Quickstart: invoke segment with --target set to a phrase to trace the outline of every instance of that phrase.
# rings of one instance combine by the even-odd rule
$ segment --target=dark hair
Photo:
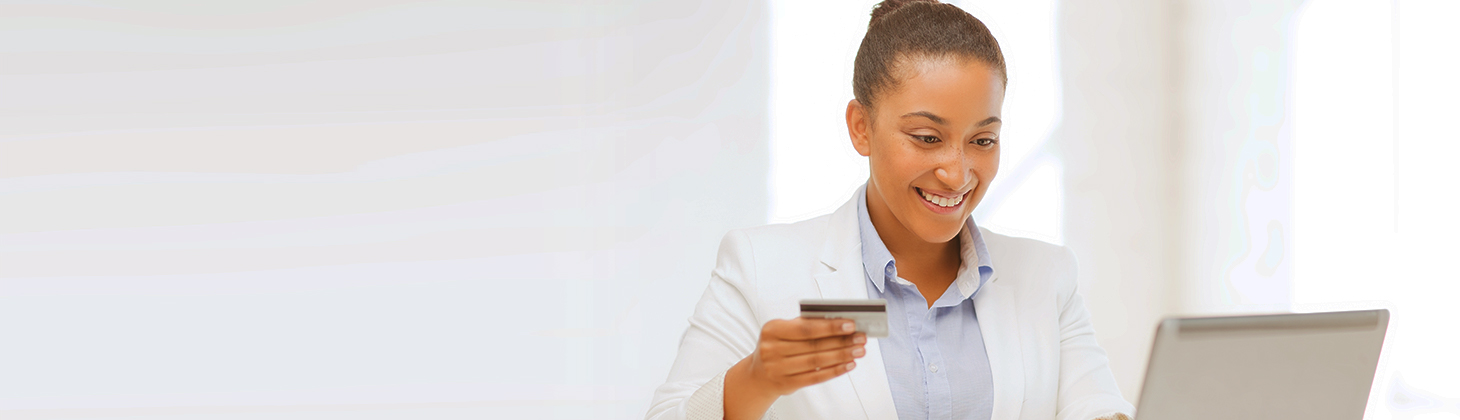
[[[863,106],[872,107],[876,95],[898,84],[895,72],[910,59],[927,58],[973,59],[990,66],[1007,86],[1008,81],[1005,61],[997,40],[981,21],[956,6],[931,0],[885,0],[873,7],[867,32],[863,39],[854,62],[853,87],[855,97]]]

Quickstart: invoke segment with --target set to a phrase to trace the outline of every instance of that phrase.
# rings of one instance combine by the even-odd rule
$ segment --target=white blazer
[[[774,225],[731,231],[723,238],[709,284],[689,321],[668,380],[656,390],[647,418],[652,420],[723,419],[723,373],[755,349],[761,328],[769,320],[799,317],[799,300],[807,298],[864,299],[868,297],[861,250],[856,198],[831,214],[792,224]],[[1103,350],[1098,346],[1087,309],[1077,291],[1075,258],[1068,248],[1028,239],[1010,237],[981,230],[995,273],[977,294],[974,303],[992,371],[994,392],[993,420],[1034,419],[1091,420],[1118,412],[1131,414],[1134,408],[1120,395]],[[866,345],[867,353],[850,373],[779,398],[767,414],[768,419],[897,419],[889,383],[876,339]]]

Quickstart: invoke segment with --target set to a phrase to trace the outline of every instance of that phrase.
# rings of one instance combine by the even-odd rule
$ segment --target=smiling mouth
[[[914,187],[923,199],[939,207],[948,208],[958,207],[964,199],[967,194],[961,194],[955,197],[945,197],[929,193],[919,188]]]

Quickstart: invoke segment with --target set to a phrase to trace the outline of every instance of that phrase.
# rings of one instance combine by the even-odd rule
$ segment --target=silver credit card
[[[888,336],[886,300],[882,299],[805,299],[800,301],[801,318],[832,318],[849,319],[855,321],[856,331],[865,333],[868,337],[883,338]]]

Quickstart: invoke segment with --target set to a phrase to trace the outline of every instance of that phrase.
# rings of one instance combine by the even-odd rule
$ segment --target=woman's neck
[[[925,241],[910,230],[895,217],[878,191],[869,185],[867,192],[867,207],[870,219],[884,245],[896,260],[899,276],[918,285],[920,290],[927,290],[924,285],[934,286],[941,285],[940,291],[953,281],[961,261],[960,247],[957,237],[946,242],[938,243]]]

